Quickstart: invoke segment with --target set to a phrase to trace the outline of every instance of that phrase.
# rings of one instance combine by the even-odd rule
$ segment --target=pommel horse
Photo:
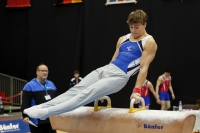
[[[94,101],[94,107],[89,107],[85,106],[81,107],[69,112],[54,116],[51,116],[50,119],[51,125],[53,129],[63,131],[69,133],[192,133],[195,122],[196,117],[195,113],[191,112],[168,111],[154,110],[145,110],[145,104],[143,99],[141,108],[134,108],[134,99],[131,100],[129,109],[121,108],[111,108],[111,101],[108,95]],[[99,107],[97,102],[101,99],[107,99],[107,107]]]

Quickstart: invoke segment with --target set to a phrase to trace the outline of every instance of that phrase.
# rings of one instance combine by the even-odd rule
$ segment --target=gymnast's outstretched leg
[[[109,65],[108,67],[104,68],[106,70],[103,70],[101,76],[100,80],[86,88],[87,89],[84,89],[76,95],[66,101],[60,102],[53,106],[48,106],[48,108],[40,109],[33,109],[26,112],[25,113],[30,116],[30,117],[35,118],[45,119],[50,116],[59,114],[73,110],[79,107],[89,103],[97,99],[106,95],[114,93],[118,91],[124,87],[127,82],[129,78],[124,72],[115,66],[113,65]],[[82,82],[81,80],[80,84]]]
[[[101,74],[104,67],[100,67],[102,68],[99,68],[95,70],[90,73],[84,78],[82,80],[80,83],[69,89],[69,90],[53,99],[45,103],[31,107],[32,108],[25,109],[25,113],[26,112],[30,109],[36,109],[47,108],[51,106],[54,106],[70,99],[75,96],[86,88],[92,84],[93,84],[98,81],[101,77]]]

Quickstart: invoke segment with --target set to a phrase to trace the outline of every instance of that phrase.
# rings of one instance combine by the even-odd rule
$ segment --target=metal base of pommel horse
[[[195,122],[196,116],[194,112],[186,112],[172,111],[150,110],[145,110],[145,104],[143,99],[141,108],[134,108],[133,105],[135,100],[132,98],[130,105],[130,109],[120,108],[111,108],[111,102],[109,97],[105,96],[105,97],[99,99],[107,99],[108,103],[107,107],[98,107],[98,99],[94,103],[94,107],[88,107],[84,106],[76,109],[72,111],[58,115],[50,117],[50,121],[53,129],[63,131],[69,133],[192,133]]]

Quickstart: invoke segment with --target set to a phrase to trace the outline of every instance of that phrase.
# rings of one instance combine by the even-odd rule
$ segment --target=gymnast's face
[[[171,75],[170,74],[169,72],[165,72],[165,76],[167,77]]]
[[[129,24],[130,32],[131,32],[133,37],[136,39],[140,37],[144,34],[146,26],[146,21],[145,24],[139,23]]]
[[[78,78],[79,76],[78,72],[77,74],[76,72],[74,75],[75,78]]]

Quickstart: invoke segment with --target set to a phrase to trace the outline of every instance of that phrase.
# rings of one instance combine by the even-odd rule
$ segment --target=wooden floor
[[[58,131],[57,129],[57,133],[68,133],[66,132]],[[28,133],[30,133],[29,131]]]
[[[68,133],[66,132],[58,131],[57,129],[57,133]],[[29,132],[28,132],[26,133],[31,133]]]
[[[66,133],[68,132],[64,132],[57,130],[57,133]],[[28,133],[30,133],[29,131]]]

